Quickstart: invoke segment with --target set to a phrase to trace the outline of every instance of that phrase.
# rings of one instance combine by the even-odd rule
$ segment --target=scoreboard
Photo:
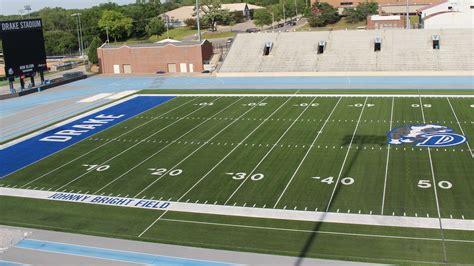
[[[10,21],[0,21],[0,37],[2,41],[5,66],[5,73],[8,78],[13,78],[16,76],[34,76],[37,71],[44,71],[47,69],[46,62],[46,57],[43,32],[42,27],[42,20],[38,18],[39,19],[30,19]]]

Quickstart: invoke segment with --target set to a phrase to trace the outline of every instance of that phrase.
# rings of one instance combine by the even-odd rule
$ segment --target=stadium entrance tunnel
[[[376,52],[381,51],[382,45],[382,39],[380,37],[376,37],[374,41],[374,51]]]
[[[437,50],[440,49],[440,36],[438,35],[432,35],[432,45],[433,49]]]
[[[323,54],[326,46],[326,41],[319,41],[318,44],[317,54]]]
[[[273,46],[273,43],[271,42],[265,42],[263,53],[264,56],[270,55],[268,54],[270,53]]]

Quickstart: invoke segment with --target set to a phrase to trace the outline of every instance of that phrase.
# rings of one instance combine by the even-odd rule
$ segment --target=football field
[[[0,180],[0,186],[6,188],[153,200],[215,206],[243,207],[250,215],[218,216],[208,212],[193,214],[184,212],[132,210],[120,207],[90,206],[100,212],[108,208],[131,216],[124,217],[117,214],[105,235],[220,248],[305,256],[388,262],[406,261],[421,262],[451,262],[470,263],[474,258],[467,251],[474,247],[473,232],[443,228],[444,222],[451,219],[462,221],[474,220],[474,145],[469,141],[474,135],[474,98],[436,95],[429,96],[409,95],[402,96],[380,95],[229,95],[181,95],[9,175]],[[353,225],[349,217],[344,223],[334,224],[333,233],[346,233],[344,240],[352,246],[352,250],[330,240],[340,237],[328,234],[325,249],[308,244],[323,228],[320,223],[298,222],[298,218],[280,219],[250,218],[252,210],[270,209],[318,213],[345,214],[386,217],[437,218],[436,229],[429,227],[418,231],[408,227],[398,231],[390,227]],[[466,138],[458,143],[441,139],[430,147],[408,142],[399,144],[390,143],[393,130],[421,125],[437,125]],[[291,248],[273,247],[263,240],[252,239],[261,237],[260,233],[237,231],[251,229],[261,232],[273,228],[285,228],[305,235],[291,237]],[[363,239],[387,250],[378,254],[354,249],[360,241],[358,234],[375,234],[374,238]],[[178,231],[197,230],[194,242],[175,234],[166,235],[161,229],[168,227]],[[65,207],[80,204],[54,202],[56,217],[82,207]],[[87,232],[87,228],[65,221],[60,217],[56,226],[70,231]],[[275,229],[273,244],[287,241],[280,231]],[[231,238],[240,233],[246,240],[222,241],[225,236]],[[133,212],[147,212],[142,217],[134,216]],[[14,219],[4,218],[3,222],[14,223]],[[44,225],[52,216],[44,216]]]

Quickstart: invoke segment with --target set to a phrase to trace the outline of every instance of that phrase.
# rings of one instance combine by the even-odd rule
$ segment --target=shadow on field
[[[385,146],[387,141],[385,136],[369,135],[356,135],[353,140],[351,135],[347,135],[342,139],[342,143],[339,145],[348,145],[352,142],[351,149],[355,152],[349,162],[348,160],[344,166],[345,170],[341,173],[341,177],[347,176],[352,168],[358,157],[363,145],[374,144],[382,146]],[[298,259],[294,265],[298,266],[302,265],[304,258],[306,257],[312,246],[316,245],[317,240],[318,232],[321,228],[323,222],[318,222],[314,226],[310,236],[307,238],[303,248],[298,256]],[[332,200],[333,203],[337,198],[340,191],[341,186],[337,184]],[[331,204],[328,199],[325,210],[330,210]],[[324,212],[322,219],[324,221],[328,212]],[[320,244],[324,244],[322,241]]]

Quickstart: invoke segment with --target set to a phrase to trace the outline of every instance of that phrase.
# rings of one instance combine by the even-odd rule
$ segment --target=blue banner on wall
[[[70,146],[95,134],[113,126],[143,112],[155,107],[176,97],[174,96],[161,96],[157,97],[143,96],[139,96],[119,104],[110,107],[51,130],[6,148],[0,151],[0,179],[16,171]]]

